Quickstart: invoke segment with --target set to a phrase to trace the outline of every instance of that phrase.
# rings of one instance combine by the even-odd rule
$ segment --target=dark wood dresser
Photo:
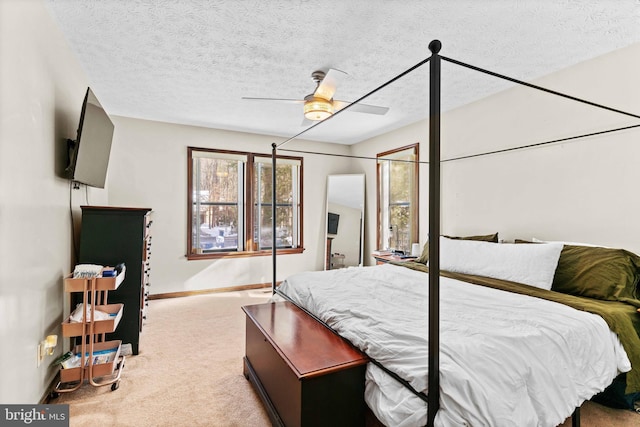
[[[273,424],[279,426],[365,426],[364,377],[368,358],[350,344],[290,302],[279,302],[246,306],[242,308],[246,314],[246,355],[244,359],[244,374],[252,383],[266,407]]]
[[[109,293],[108,298],[109,304],[124,303],[123,316],[115,332],[107,335],[108,339],[122,340],[122,344],[131,343],[133,355],[139,354],[139,342],[146,310],[150,273],[151,236],[150,232],[151,220],[151,209],[143,208],[82,206],[82,220],[78,261],[81,264],[97,264],[105,266],[114,266],[122,262],[126,265],[125,279],[117,290]]]

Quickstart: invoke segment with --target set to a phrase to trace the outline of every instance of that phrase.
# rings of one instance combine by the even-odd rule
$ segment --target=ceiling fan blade
[[[350,105],[348,111],[364,113],[382,115],[386,114],[390,109],[387,107],[376,106],[367,104],[357,103],[350,103],[350,102],[334,100],[333,104],[336,110],[340,110]]]
[[[313,95],[327,100],[331,100],[339,84],[348,74],[340,70],[330,68],[323,79],[318,86]]]
[[[258,101],[273,101],[280,102],[297,103],[301,104],[305,102],[304,100],[294,99],[290,99],[270,98],[248,97],[243,97],[241,98],[245,100]]]
[[[315,123],[314,121],[310,120],[305,117],[306,118],[303,118],[301,125],[303,127],[308,127]]]

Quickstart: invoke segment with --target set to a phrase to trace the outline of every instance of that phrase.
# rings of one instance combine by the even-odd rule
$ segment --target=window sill
[[[224,258],[243,258],[261,256],[272,256],[272,250],[264,250],[262,251],[255,251],[233,252],[217,252],[198,254],[190,254],[186,255],[187,260],[219,259]],[[277,255],[299,254],[303,252],[305,248],[294,248],[292,249],[281,249],[277,250]]]

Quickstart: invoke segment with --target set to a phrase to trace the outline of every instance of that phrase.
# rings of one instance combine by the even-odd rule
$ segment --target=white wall
[[[283,138],[187,126],[120,117],[113,117],[116,127],[109,174],[109,201],[112,206],[128,206],[153,208],[151,275],[151,294],[158,294],[272,282],[271,256],[187,261],[187,146],[256,152],[270,154],[272,142],[281,142]],[[278,256],[277,276],[279,280],[295,272],[306,270],[319,270],[324,268],[326,197],[326,179],[328,174],[349,173],[350,159],[309,155],[304,155],[303,172],[303,199],[304,253]],[[347,154],[350,148],[342,145],[292,141],[282,148],[290,149],[301,148],[306,150]],[[298,155],[295,153],[279,152],[285,155]]]
[[[640,157],[640,129],[631,130],[536,148],[449,163],[443,166],[443,229],[454,234],[499,231],[502,239],[537,237],[543,239],[585,242],[621,247],[640,253],[638,215],[640,200],[635,195],[640,177],[637,161]],[[635,119],[520,88],[515,88],[445,115],[442,128],[447,130],[448,149],[443,141],[443,157],[489,149],[532,143],[640,123],[640,119]],[[537,80],[539,85],[640,115],[640,43]]]
[[[636,197],[640,173],[640,130],[635,129],[541,147],[446,163],[442,167],[442,232],[455,235],[484,234],[499,231],[501,239],[532,238],[585,242],[626,248],[640,254],[639,225],[640,198]],[[640,123],[638,120],[519,87],[511,89],[444,114],[442,118],[442,159],[544,141]],[[536,80],[536,84],[595,102],[640,115],[640,43]],[[405,128],[377,137],[354,146],[354,154],[374,156],[378,152],[420,141],[421,160],[428,160],[428,121],[421,121]],[[369,244],[375,241],[375,219],[371,214],[375,209],[375,162],[362,161],[367,174],[368,218],[367,237]],[[420,228],[421,244],[425,243],[428,230],[428,167],[420,168]]]
[[[66,138],[75,139],[82,101],[88,84],[87,78],[45,6],[39,1],[0,1],[0,344],[0,403],[37,403],[43,396],[56,371],[48,366],[61,351],[62,345],[58,346],[55,356],[46,358],[40,368],[36,367],[36,345],[49,334],[59,334],[63,311],[62,277],[73,268],[70,204],[77,216],[79,204],[84,202],[85,195],[98,202],[106,203],[106,190],[70,192],[69,182],[57,175],[65,165]]]

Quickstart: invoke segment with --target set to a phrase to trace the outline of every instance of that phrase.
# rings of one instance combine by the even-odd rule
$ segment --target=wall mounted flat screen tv
[[[114,130],[114,125],[90,88],[88,88],[83,102],[76,140],[68,140],[69,156],[69,162],[65,172],[66,177],[76,182],[99,188],[104,188],[105,184]]]
[[[338,234],[339,214],[332,213],[328,213],[328,234]]]

